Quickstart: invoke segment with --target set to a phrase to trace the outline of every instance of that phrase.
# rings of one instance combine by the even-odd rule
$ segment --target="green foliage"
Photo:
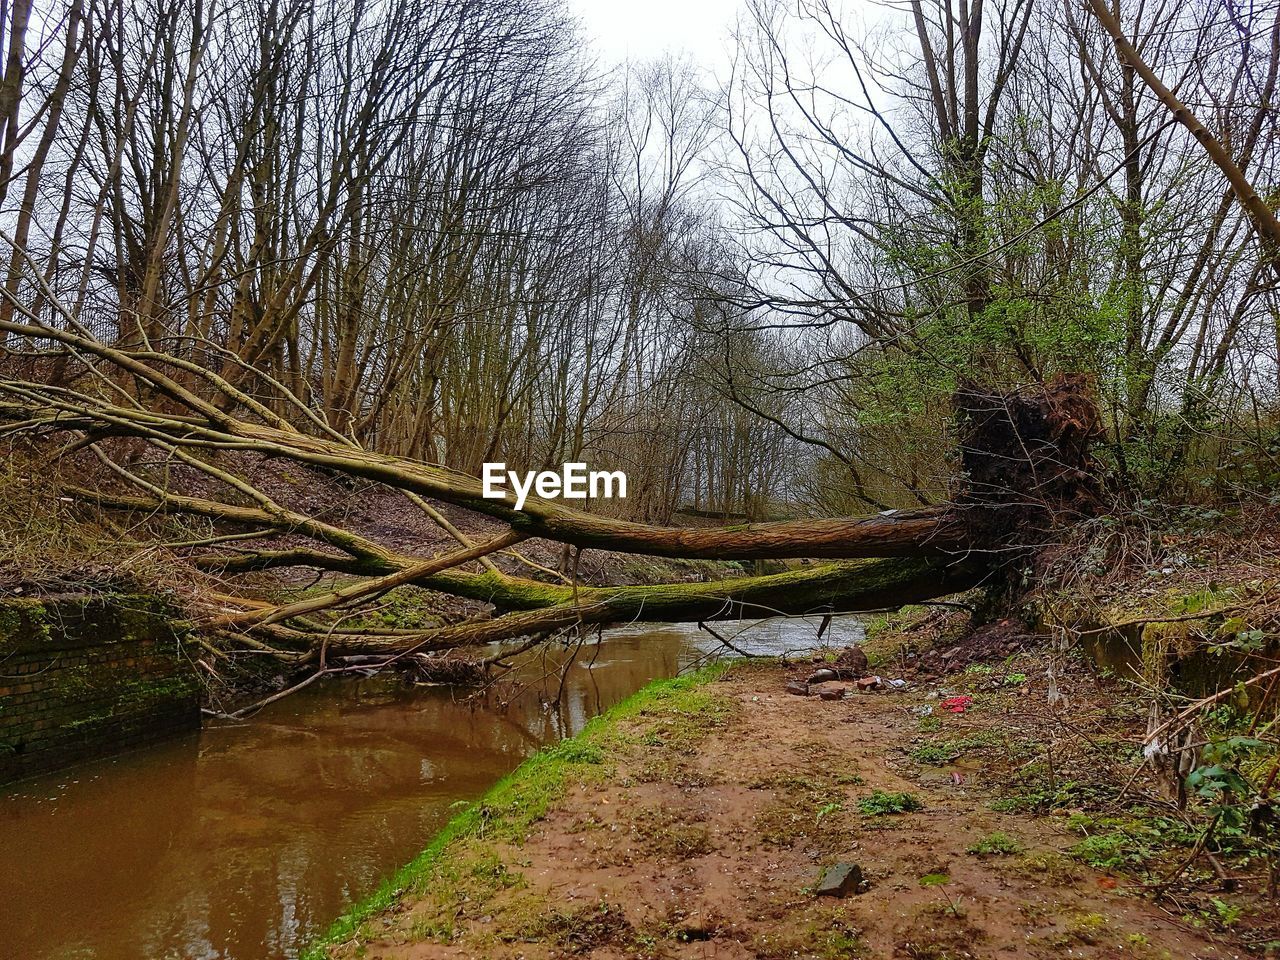
[[[1215,911],[1217,918],[1222,925],[1228,927],[1234,926],[1238,922],[1244,910],[1236,905],[1229,904],[1220,898],[1214,897],[1210,901]]]
[[[1024,848],[1021,842],[1005,833],[997,831],[979,840],[968,848],[969,853],[982,856],[991,855],[1009,855],[1021,853]]]
[[[1193,846],[1199,838],[1199,832],[1182,821],[1150,814],[1144,808],[1134,808],[1127,817],[1096,817],[1086,814],[1073,814],[1068,825],[1086,836],[1068,852],[1074,857],[1098,869],[1140,868],[1146,866],[1170,849],[1184,849]]]
[[[1200,590],[1175,598],[1171,604],[1170,612],[1175,616],[1182,616],[1202,613],[1223,606],[1235,597],[1235,591],[1221,588],[1216,585],[1211,585]]]
[[[1103,835],[1091,836],[1073,846],[1070,852],[1072,856],[1098,869],[1112,869],[1134,863],[1145,863],[1145,857],[1137,857],[1131,854],[1128,838],[1118,833],[1109,833]]]
[[[918,763],[933,765],[944,765],[958,758],[961,754],[961,750],[954,744],[948,741],[936,743],[926,743],[914,749],[909,756]]]
[[[825,818],[843,809],[843,804],[838,801],[831,801],[821,806],[818,810],[815,816],[815,823],[819,823]]]
[[[1243,767],[1258,754],[1270,754],[1275,748],[1273,744],[1248,736],[1230,736],[1213,740],[1201,750],[1201,758],[1204,762],[1186,777],[1186,788],[1207,803],[1208,811],[1218,819],[1217,831],[1221,836],[1242,837],[1247,829],[1249,812],[1255,791],[1242,771]]]
[[[955,760],[965,753],[972,750],[982,750],[1002,746],[1011,752],[1017,752],[1025,748],[1025,745],[1009,745],[998,732],[984,730],[973,733],[963,738],[936,740],[922,744],[911,751],[909,755],[918,763],[942,766]]]
[[[921,801],[913,795],[907,792],[888,792],[877,790],[868,796],[859,799],[858,806],[863,814],[869,816],[894,815],[917,811],[923,808]]]
[[[1209,651],[1216,655],[1251,655],[1265,652],[1270,644],[1267,632],[1261,629],[1248,627],[1243,618],[1231,617],[1214,634],[1221,640],[1209,646]]]
[[[1043,781],[1043,764],[1034,764],[1022,771],[1027,778],[1023,789],[1014,791],[992,802],[989,806],[993,811],[1011,813],[1044,812],[1054,809],[1077,807],[1099,807],[1112,798],[1115,788],[1105,785],[1091,784],[1074,781],[1064,781],[1051,791]]]

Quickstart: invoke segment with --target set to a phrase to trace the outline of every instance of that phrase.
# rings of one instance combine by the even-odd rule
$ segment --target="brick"
[[[32,601],[0,601],[0,608],[19,616],[5,618],[22,635],[0,636],[0,744],[21,744],[21,753],[0,748],[0,783],[58,769],[75,762],[139,746],[200,726],[198,687],[180,655],[180,641],[161,613],[155,614],[150,632],[136,610],[156,607],[153,601],[133,597],[127,622],[103,597],[46,600],[43,615]],[[139,681],[160,682],[190,676],[190,688],[170,700],[160,700],[139,690]],[[44,615],[44,630],[32,618]]]

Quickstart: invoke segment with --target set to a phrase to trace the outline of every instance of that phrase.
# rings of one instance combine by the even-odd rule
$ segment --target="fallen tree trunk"
[[[61,442],[60,456],[92,456],[118,483],[66,488],[65,495],[102,509],[200,516],[232,531],[182,546],[182,555],[198,569],[228,578],[247,572],[300,567],[356,580],[291,603],[272,603],[221,590],[193,589],[192,606],[203,626],[230,640],[291,659],[323,659],[324,651],[397,653],[473,645],[634,620],[691,621],[884,609],[953,593],[991,580],[1063,517],[1087,510],[1097,491],[1087,447],[1098,432],[1096,413],[1083,380],[1066,378],[1025,391],[997,393],[966,386],[956,396],[961,458],[968,484],[952,504],[872,516],[699,528],[660,527],[597,516],[557,502],[531,498],[517,511],[513,501],[486,499],[479,479],[434,465],[369,452],[330,428],[322,417],[260,371],[248,371],[296,423],[206,366],[157,350],[131,351],[96,340],[69,315],[55,328],[16,306],[27,322],[0,322],[0,329],[42,357],[53,351],[81,371],[75,383],[0,378],[1,414],[8,431]],[[247,466],[262,457],[282,458],[336,474],[375,482],[404,493],[459,543],[458,550],[435,557],[416,556],[278,501],[254,483]],[[491,557],[533,536],[577,547],[668,557],[736,560],[809,558],[854,561],[711,583],[609,588],[546,582],[502,573]],[[353,612],[406,583],[482,602],[493,606],[494,618],[431,630],[343,629]],[[472,542],[422,498],[454,504],[507,524],[482,545]],[[143,444],[155,452],[164,469],[142,468],[116,455],[119,443]],[[199,493],[174,483],[171,467],[199,480]],[[271,547],[249,550],[242,541],[272,536]],[[462,568],[477,561],[485,566],[480,573]]]
[[[561,587],[489,574],[470,576],[467,587],[445,591],[492,600],[500,611],[514,611],[490,620],[419,631],[325,630],[326,648],[335,654],[378,652],[395,653],[441,650],[496,643],[576,626],[593,627],[635,622],[695,622],[884,611],[970,589],[991,576],[990,564],[893,559],[844,562],[779,574],[706,583],[580,588]],[[314,647],[310,630],[278,630],[277,640]],[[487,598],[482,589],[486,586],[493,588]]]
[[[444,501],[508,522],[523,533],[581,547],[591,547],[669,557],[749,560],[803,557],[834,558],[917,555],[961,546],[961,532],[945,522],[945,511],[926,510],[900,516],[738,525],[715,529],[658,527],[603,518],[530,495],[518,511],[510,494],[504,500],[485,498],[479,478],[416,461],[369,452],[330,428],[278,384],[308,420],[322,428],[319,434],[306,434],[216,373],[164,353],[131,351],[104,344],[83,330],[51,328],[23,309],[31,323],[0,321],[0,331],[34,342],[48,339],[62,345],[71,357],[88,362],[102,382],[114,382],[93,361],[144,382],[153,394],[181,407],[181,413],[166,414],[156,405],[113,403],[98,395],[34,381],[0,380],[0,393],[12,398],[0,414],[23,429],[82,433],[90,443],[116,436],[148,440],[167,450],[236,451],[281,457]],[[177,364],[185,373],[201,378],[223,401],[209,402],[165,372],[163,366]],[[255,420],[238,418],[227,411],[241,404],[257,416]]]

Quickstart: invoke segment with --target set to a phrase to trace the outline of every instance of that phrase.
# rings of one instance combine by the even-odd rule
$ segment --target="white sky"
[[[740,0],[569,0],[569,7],[578,16],[602,61],[601,66],[607,67],[629,60],[651,60],[669,52],[673,54],[688,53],[703,67],[714,72],[729,61],[730,34],[740,6]]]

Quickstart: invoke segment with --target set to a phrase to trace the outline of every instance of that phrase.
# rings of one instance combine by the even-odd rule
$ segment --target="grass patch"
[[[849,804],[847,787],[863,783],[863,777],[853,772],[838,772],[839,760],[829,755],[825,744],[814,742],[799,748],[812,772],[805,774],[786,772],[769,775],[751,783],[751,789],[772,789],[778,794],[756,813],[753,826],[764,842],[776,846],[790,847],[802,842],[833,851],[851,839],[852,834],[847,815]]]
[[[1129,817],[1096,817],[1086,814],[1075,814],[1069,820],[1069,826],[1086,836],[1068,851],[1072,857],[1100,870],[1146,868],[1172,851],[1180,852],[1194,845],[1199,837],[1198,832],[1184,823],[1166,817],[1145,815],[1145,811],[1138,809]]]
[[[997,831],[979,840],[968,848],[969,853],[980,856],[1003,855],[1009,855],[1021,853],[1024,848],[1021,842],[1005,833]]]
[[[1030,748],[1027,744],[1010,743],[998,733],[994,731],[978,731],[967,736],[957,739],[934,739],[921,744],[909,752],[909,757],[917,763],[924,765],[944,766],[958,759],[967,752],[1003,748],[1011,756],[1026,754]]]
[[[1079,880],[1080,868],[1072,859],[1055,852],[1042,852],[1023,856],[1017,865],[1024,873],[1036,877],[1040,882],[1062,885],[1071,885]]]
[[[908,628],[928,616],[930,609],[922,606],[907,606],[897,611],[873,617],[866,625],[864,639],[859,646],[867,654],[869,666],[875,668],[892,662],[917,645],[909,635]]]
[[[635,931],[622,910],[603,900],[596,904],[573,912],[553,912],[543,919],[536,933],[537,939],[549,939],[570,953],[577,955],[590,953],[601,947],[628,944],[635,938]]]
[[[646,806],[630,810],[628,814],[630,833],[645,855],[670,860],[682,860],[703,856],[713,850],[710,834],[706,827],[696,822],[691,822],[679,812],[667,808]]]
[[[810,902],[797,911],[788,913],[784,922],[769,926],[753,938],[750,947],[753,956],[764,958],[783,958],[804,957],[816,960],[854,960],[870,956],[849,908],[842,904],[831,905],[825,902]]]
[[[1080,913],[1072,918],[1065,931],[1044,938],[1043,942],[1052,949],[1064,953],[1071,953],[1075,947],[1096,945],[1111,940],[1113,935],[1109,927],[1110,919],[1098,913]]]
[[[474,906],[495,891],[518,884],[521,878],[494,859],[489,846],[496,841],[520,844],[530,829],[571,785],[604,776],[607,760],[624,744],[636,742],[635,735],[621,728],[626,721],[646,719],[664,731],[663,743],[684,747],[727,719],[732,705],[704,687],[724,674],[731,665],[719,662],[688,676],[654,682],[590,722],[578,736],[540,750],[449,822],[424,851],[381,884],[378,889],[340,916],[322,936],[302,953],[301,960],[327,960],[330,946],[356,939],[364,923],[391,908],[406,892],[430,889],[433,901],[450,902],[455,892],[465,891]],[[439,940],[452,937],[453,924],[431,926]]]
[[[913,749],[908,756],[917,763],[927,765],[943,766],[959,758],[962,752],[958,746],[948,741],[934,743],[927,743]]]
[[[924,808],[922,802],[912,794],[907,792],[888,792],[877,790],[871,794],[858,800],[858,808],[864,815],[871,816],[894,815],[917,811]]]
[[[1095,809],[1105,806],[1115,797],[1116,785],[1101,783],[1092,784],[1075,781],[1067,781],[1059,784],[1056,790],[1049,790],[1046,769],[1043,764],[1034,764],[1023,771],[1020,789],[1012,789],[1006,795],[991,802],[989,806],[993,811],[1005,813],[1041,813],[1060,808],[1075,808]]]

